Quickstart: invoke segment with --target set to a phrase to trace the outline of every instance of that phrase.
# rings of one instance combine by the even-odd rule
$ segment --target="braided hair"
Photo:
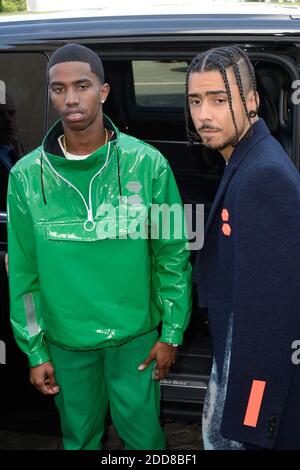
[[[188,140],[191,144],[199,140],[199,136],[195,129],[191,116],[188,99],[188,85],[190,74],[196,72],[212,71],[216,70],[220,72],[223,79],[228,100],[229,107],[236,135],[233,145],[237,144],[239,139],[238,130],[232,104],[232,97],[227,72],[228,67],[232,67],[245,113],[251,127],[250,118],[257,114],[258,106],[257,96],[256,92],[257,88],[254,70],[250,60],[246,53],[239,46],[227,46],[209,50],[201,53],[194,58],[187,69],[185,84],[185,113],[186,131]],[[255,96],[256,110],[248,112],[245,94],[250,90],[254,90]]]

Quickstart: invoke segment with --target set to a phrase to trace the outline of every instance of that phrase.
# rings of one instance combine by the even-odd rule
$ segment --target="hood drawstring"
[[[44,171],[43,164],[44,166],[43,159],[43,153],[42,151],[41,158],[40,174],[41,182],[41,188],[44,204],[45,205],[47,205],[47,202],[44,187],[44,177],[43,175]],[[119,193],[120,199],[122,196],[122,190],[120,174],[120,160],[119,155],[118,146],[119,145],[115,144],[117,159],[117,165],[118,179],[118,183]]]
[[[109,141],[106,160],[103,166],[100,170],[92,179],[90,184],[89,193],[89,204],[88,206],[83,196],[78,189],[67,180],[60,175],[52,166],[48,159],[44,154],[44,152],[42,149],[41,160],[41,187],[43,198],[44,204],[47,205],[47,202],[44,187],[44,166],[43,157],[45,157],[48,162],[49,166],[51,167],[53,172],[60,178],[72,187],[78,192],[82,199],[87,209],[88,217],[84,224],[85,231],[90,231],[94,229],[95,223],[93,219],[91,195],[91,184],[96,176],[98,176],[105,167],[107,165],[110,152],[110,143]],[[120,173],[120,161],[118,148],[117,144],[115,144],[117,160],[118,187],[119,191],[119,199],[122,200],[122,191]]]
[[[41,162],[40,169],[41,185],[42,193],[44,204],[45,205],[47,205],[47,202],[44,189],[43,172],[43,151],[41,154]]]
[[[119,155],[118,146],[117,144],[115,145],[117,157],[117,163],[118,179],[119,195],[120,201],[122,197],[122,191],[120,175],[120,162]]]

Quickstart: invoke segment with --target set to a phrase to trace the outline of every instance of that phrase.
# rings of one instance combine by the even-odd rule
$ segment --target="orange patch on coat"
[[[257,380],[253,380],[251,389],[248,402],[246,413],[244,418],[244,422],[243,424],[247,426],[256,427],[258,419],[263,397],[266,384],[266,381]]]
[[[229,236],[230,236],[231,232],[231,228],[229,224],[225,223],[222,226],[222,231],[224,235]]]
[[[223,222],[228,222],[229,218],[229,213],[227,209],[223,209],[221,215]]]

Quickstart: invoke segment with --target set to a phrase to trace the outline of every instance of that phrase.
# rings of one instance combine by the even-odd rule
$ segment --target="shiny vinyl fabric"
[[[20,160],[11,171],[8,192],[8,229],[10,272],[11,321],[16,339],[20,347],[28,356],[30,365],[35,366],[50,359],[44,337],[59,346],[73,350],[88,350],[120,345],[135,337],[153,330],[162,321],[161,341],[181,344],[189,319],[191,304],[191,271],[184,237],[175,236],[176,226],[171,224],[169,237],[165,238],[159,229],[157,238],[138,237],[137,233],[142,231],[151,224],[147,217],[153,204],[182,204],[172,172],[166,160],[156,149],[134,138],[122,133],[105,116],[105,126],[114,131],[114,138],[106,145],[100,148],[85,160],[71,161],[49,152],[49,141],[62,125],[59,121],[50,129],[41,146]]]

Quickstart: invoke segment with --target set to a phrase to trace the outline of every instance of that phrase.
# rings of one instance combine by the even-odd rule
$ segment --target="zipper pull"
[[[92,209],[88,209],[88,217],[86,221],[84,223],[84,229],[88,232],[90,232],[94,230],[96,225],[93,219],[93,216]]]

